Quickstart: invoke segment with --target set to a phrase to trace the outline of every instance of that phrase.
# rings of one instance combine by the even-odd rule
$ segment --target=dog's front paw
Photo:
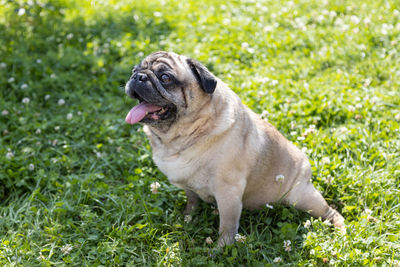
[[[225,234],[221,234],[218,240],[218,243],[219,247],[224,247],[226,245],[230,245],[234,243],[235,241],[235,234],[237,233],[223,233]]]

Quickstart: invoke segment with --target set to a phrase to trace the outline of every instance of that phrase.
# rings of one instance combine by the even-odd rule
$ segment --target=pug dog
[[[189,214],[197,205],[200,199],[207,202],[216,203],[219,213],[219,234],[218,245],[222,246],[233,243],[238,230],[242,208],[255,209],[263,207],[269,203],[282,203],[310,213],[314,217],[327,220],[343,231],[345,229],[344,218],[334,209],[330,207],[320,193],[316,190],[311,182],[311,171],[310,164],[305,154],[283,136],[269,123],[265,121],[243,104],[239,98],[228,86],[215,76],[203,65],[197,61],[171,52],[160,51],[147,56],[134,68],[131,76],[125,87],[125,91],[130,97],[139,100],[139,104],[132,108],[126,116],[126,122],[130,124],[139,123],[144,124],[144,130],[151,143],[154,161],[158,167],[168,178],[170,182],[185,191],[187,198],[187,203],[184,213]]]

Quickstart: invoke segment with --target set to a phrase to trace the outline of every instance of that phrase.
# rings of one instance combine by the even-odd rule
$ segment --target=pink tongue
[[[127,115],[125,120],[128,124],[132,124],[136,123],[140,121],[145,117],[147,112],[153,112],[157,111],[161,109],[161,107],[157,106],[151,104],[146,102],[142,102],[131,109]]]

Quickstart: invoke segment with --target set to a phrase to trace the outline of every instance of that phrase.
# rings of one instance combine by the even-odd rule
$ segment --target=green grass
[[[14,1],[0,0],[0,189],[0,266],[136,266],[140,265],[169,266],[263,266],[268,265],[400,266],[400,7],[397,1],[251,1],[104,1]],[[243,211],[239,232],[247,240],[219,250],[217,246],[218,216],[209,204],[202,204],[188,223],[182,214],[186,199],[183,192],[171,185],[151,160],[151,148],[139,125],[126,125],[123,118],[135,102],[125,96],[123,88],[133,66],[146,55],[157,50],[167,50],[190,56],[204,63],[236,92],[248,106],[265,117],[290,140],[306,151],[313,167],[313,183],[346,218],[347,233],[342,235],[322,222],[292,208],[276,206],[255,212]],[[156,195],[151,193],[150,184],[157,181],[161,185]],[[284,240],[291,240],[291,251],[284,251]],[[205,243],[207,236],[214,240],[213,244]],[[309,228],[304,225],[307,220],[312,221]],[[273,262],[279,256],[282,263]]]

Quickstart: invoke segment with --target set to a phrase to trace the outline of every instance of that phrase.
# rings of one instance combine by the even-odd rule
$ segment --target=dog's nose
[[[142,82],[144,82],[148,80],[148,78],[146,74],[142,73],[136,73],[133,78],[136,80],[138,80]]]

